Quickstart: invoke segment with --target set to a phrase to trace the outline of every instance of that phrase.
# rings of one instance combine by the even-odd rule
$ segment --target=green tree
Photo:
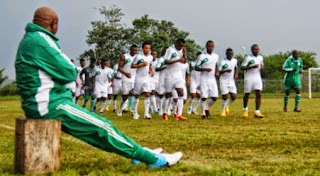
[[[134,36],[130,41],[133,43],[141,43],[145,41],[152,42],[152,49],[160,52],[164,46],[169,46],[173,44],[177,38],[182,38],[186,39],[186,47],[188,52],[187,59],[192,59],[196,58],[196,53],[202,48],[196,44],[195,40],[188,38],[189,34],[187,31],[182,30],[175,27],[173,22],[164,20],[157,20],[150,18],[147,14],[139,18],[135,19],[132,23],[133,24]]]
[[[2,84],[6,79],[7,81],[8,77],[9,76],[4,76],[3,73],[5,69],[5,68],[1,69],[0,70],[0,88]]]
[[[124,15],[121,11],[121,9],[115,6],[111,6],[108,10],[105,6],[103,6],[97,10],[99,10],[100,14],[104,16],[104,20],[95,21],[91,21],[92,29],[88,31],[87,39],[86,41],[89,45],[93,45],[94,49],[87,50],[82,55],[81,53],[80,58],[85,58],[96,57],[98,60],[103,58],[108,59],[113,63],[118,62],[119,58],[125,51],[128,46],[128,40],[132,37],[133,33],[132,29],[126,27],[121,21],[121,20]]]

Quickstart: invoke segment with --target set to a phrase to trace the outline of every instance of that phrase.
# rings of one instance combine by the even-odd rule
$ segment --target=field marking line
[[[15,128],[7,125],[1,124],[0,123],[0,127],[11,130],[15,130]]]

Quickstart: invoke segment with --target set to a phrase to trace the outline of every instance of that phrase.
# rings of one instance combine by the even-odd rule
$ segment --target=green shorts
[[[292,90],[293,89],[301,89],[301,81],[288,81],[286,80],[284,84],[285,88],[286,93],[287,92]]]

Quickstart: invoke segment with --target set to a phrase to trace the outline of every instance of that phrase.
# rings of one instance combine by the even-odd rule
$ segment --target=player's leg
[[[194,114],[198,115],[197,111],[199,104],[200,106],[201,99],[200,88],[200,86],[197,90],[195,102],[193,107],[192,108],[192,114]]]
[[[180,120],[186,120],[187,118],[182,115],[183,111],[184,101],[184,94],[187,94],[184,89],[185,85],[185,81],[183,80],[177,80],[175,84],[174,83],[175,91],[176,89],[178,95],[177,108],[177,119]]]
[[[121,103],[117,112],[118,117],[119,116],[123,116],[122,115],[123,110],[126,108],[126,102],[129,96],[129,93],[131,88],[130,83],[124,82],[122,82],[122,94]]]
[[[88,101],[90,97],[90,93],[88,89],[85,89],[84,92],[84,99],[82,107],[85,108]]]
[[[144,107],[145,109],[144,114],[144,118],[149,119],[151,119],[152,118],[150,114],[149,115],[150,101],[151,90],[150,87],[150,82],[146,82],[142,84],[142,90],[141,90],[143,93],[145,98],[144,101]]]
[[[245,119],[249,118],[248,111],[248,102],[250,94],[251,93],[253,88],[252,81],[248,80],[245,80],[244,83],[244,93],[245,93],[243,97],[243,118],[245,118]]]
[[[156,99],[156,98],[155,83],[152,83],[154,88],[154,90],[152,90],[150,95],[151,107],[151,113],[156,112],[158,112],[158,109]]]
[[[139,119],[140,115],[138,115],[138,109],[139,99],[139,95],[142,93],[143,83],[135,83],[134,90],[133,89],[134,99],[133,109],[134,108],[133,114],[133,118],[135,119]]]
[[[237,93],[237,89],[235,83],[232,85],[227,87],[228,89],[229,95],[230,93],[230,97],[226,102],[225,111],[228,116],[230,113],[229,105],[235,101]]]
[[[89,90],[89,91],[91,99],[90,110],[92,112],[94,112],[95,107],[96,103],[96,98],[95,91],[93,89]]]
[[[222,94],[222,100],[221,115],[222,117],[226,117],[226,106],[227,102],[228,94]]]
[[[175,158],[176,163],[182,156],[182,154],[175,154],[170,157],[166,156],[157,155],[143,148],[139,145],[133,140],[122,133],[108,120],[86,110],[70,102],[66,102],[60,104],[54,109],[44,116],[45,119],[56,119],[61,120],[62,124],[62,130],[67,133],[78,138],[91,145],[106,151],[118,154],[124,157],[129,158],[135,159],[147,163],[151,167],[158,167],[165,166],[169,160]]]
[[[296,94],[295,99],[295,103],[294,112],[301,112],[300,108],[299,110],[300,98],[301,98],[300,89],[298,88],[295,89]]]
[[[255,90],[255,96],[256,96],[255,100],[256,108],[254,116],[257,118],[263,118],[263,116],[260,111],[261,99],[261,90]]]
[[[196,93],[190,93],[189,105],[187,114],[191,114],[192,112],[192,107],[194,106],[196,98]]]
[[[172,101],[173,99],[172,104],[173,114],[176,119],[177,117],[177,109],[178,97],[179,97],[177,92],[175,88],[172,92]]]
[[[289,88],[285,88],[284,104],[284,106],[283,111],[286,112],[288,111],[288,104],[290,93],[290,89]]]

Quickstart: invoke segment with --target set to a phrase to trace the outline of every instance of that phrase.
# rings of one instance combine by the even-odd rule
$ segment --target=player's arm
[[[155,72],[150,62],[149,69],[150,75],[152,78],[155,74]]]
[[[287,72],[296,71],[296,68],[291,68],[290,64],[290,60],[289,62],[290,59],[287,59],[284,64],[283,66],[283,70]]]
[[[215,72],[215,76],[217,77],[221,76],[220,75],[219,69],[217,63],[216,65]]]
[[[131,78],[131,73],[126,72],[123,68],[123,67],[125,63],[125,57],[123,54],[120,59],[119,64],[118,71],[125,75],[126,77]]]
[[[37,50],[37,56],[33,61],[34,64],[49,75],[52,79],[59,83],[64,85],[65,84],[75,81],[77,73],[75,65],[71,62],[70,58],[69,58],[59,50],[55,48],[50,46],[47,42],[48,41],[43,41],[43,45],[39,46],[42,50]]]
[[[202,66],[203,62],[202,64],[203,57],[200,56],[202,55],[200,55],[197,60],[197,62],[195,66],[195,70],[198,71],[203,72],[204,71],[209,72],[213,69],[209,68],[202,68]]]
[[[234,70],[235,68],[234,75],[234,79],[238,79],[238,72],[239,74],[238,67],[236,65],[235,67]]]
[[[133,64],[132,62],[131,68],[139,68],[144,67],[148,65],[148,62],[144,61],[143,59],[139,59],[139,58],[137,55],[134,59]]]
[[[303,63],[301,59],[299,59],[300,63],[299,72],[301,75],[303,72]]]
[[[182,48],[183,52],[183,56],[180,58],[175,60],[171,60],[170,56],[171,56],[170,52],[171,51],[167,50],[168,54],[168,56],[166,52],[165,59],[165,64],[169,65],[179,62],[184,63],[186,59],[185,54],[186,56],[186,49],[184,48]]]
[[[165,69],[166,67],[163,66],[164,62],[165,61],[159,60],[157,63],[156,67],[156,71],[161,71]]]
[[[80,77],[81,82],[82,80],[82,84],[84,84],[83,75],[85,72],[86,68],[83,68],[80,73],[79,75]]]
[[[241,65],[241,69],[245,71],[249,70],[253,68],[257,68],[260,66],[258,65],[254,65],[250,66],[248,65],[249,61],[248,57],[246,57],[244,61],[243,61]]]

